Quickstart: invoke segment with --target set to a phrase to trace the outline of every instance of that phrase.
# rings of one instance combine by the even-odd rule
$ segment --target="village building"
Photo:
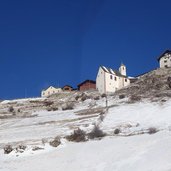
[[[85,81],[77,85],[79,91],[84,91],[96,89],[96,82],[92,80],[85,80]]]
[[[170,50],[166,50],[162,55],[158,57],[158,60],[160,68],[166,68],[171,67],[171,51]]]
[[[73,87],[69,85],[65,85],[62,89],[64,91],[72,91],[73,89]]]
[[[58,88],[51,86],[46,89],[42,90],[41,95],[41,97],[47,97],[53,94],[59,93],[63,91],[62,90],[61,88]]]
[[[126,76],[126,66],[123,64],[120,65],[119,71],[111,69],[112,68],[103,67],[105,66],[100,66],[99,69],[96,80],[96,88],[101,94],[106,93],[111,93],[124,87],[129,85],[130,84],[130,80],[129,77]]]

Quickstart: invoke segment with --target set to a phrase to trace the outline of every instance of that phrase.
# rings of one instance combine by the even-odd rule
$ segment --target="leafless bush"
[[[81,142],[85,142],[86,140],[86,135],[85,131],[84,131],[79,128],[77,130],[73,130],[75,131],[70,135],[66,136],[66,138],[68,141]]]
[[[20,144],[22,145],[18,145],[15,149],[17,153],[18,152],[23,153],[27,147],[27,146]]]
[[[11,145],[7,145],[3,148],[4,150],[4,154],[8,154],[12,152],[13,150],[12,146]]]
[[[120,96],[119,94],[119,99],[124,99],[125,97],[124,93],[123,95],[122,93]]]
[[[78,94],[75,98],[75,100],[78,100],[80,97]]]
[[[14,112],[14,109],[11,105],[8,109],[9,112],[12,113]]]
[[[102,98],[107,97],[107,95],[105,93],[101,95]]]
[[[50,106],[55,103],[51,101],[44,101],[44,105],[46,106]]]
[[[148,128],[148,133],[150,134],[154,134],[158,132],[158,131],[155,127],[152,127]]]
[[[168,77],[167,79],[167,83],[170,89],[171,87],[171,77]]]
[[[43,150],[44,150],[44,148],[36,146],[32,148],[32,151]]]
[[[101,138],[107,135],[98,127],[100,126],[95,125],[93,129],[88,135],[89,138],[92,139],[97,138]]]
[[[16,148],[24,150],[28,147],[25,145],[21,145],[23,144],[17,146],[19,147]]]
[[[98,96],[94,97],[94,100],[99,100],[100,98],[101,97]]]
[[[61,142],[59,137],[55,137],[54,140],[50,141],[49,144],[53,147],[58,147],[61,143]]]
[[[130,102],[132,103],[137,102],[141,100],[141,97],[136,95],[131,95],[129,99],[129,103]]]
[[[81,101],[85,101],[87,98],[87,96],[83,96],[81,99]]]
[[[114,135],[115,133],[116,135],[120,133],[122,131],[118,128],[117,127],[114,131]]]
[[[53,106],[49,106],[48,108],[47,106],[47,111],[57,111],[58,109],[58,107]]]

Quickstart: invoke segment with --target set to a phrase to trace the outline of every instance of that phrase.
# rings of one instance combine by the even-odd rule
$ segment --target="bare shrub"
[[[24,150],[28,147],[25,145],[21,145],[23,144],[17,146],[19,147],[16,148]]]
[[[104,92],[101,96],[102,98],[107,97],[107,96]]]
[[[44,105],[46,106],[50,106],[55,103],[51,101],[44,101]]]
[[[50,141],[49,144],[53,147],[58,147],[61,143],[61,142],[59,137],[55,137],[54,140]]]
[[[171,77],[168,77],[167,79],[167,83],[170,89],[171,87]]]
[[[12,152],[13,150],[12,146],[11,145],[7,145],[2,149],[4,150],[4,154],[8,154]]]
[[[74,103],[72,102],[67,102],[69,103],[64,103],[62,106],[62,110],[70,110],[74,109]]]
[[[122,131],[118,128],[117,127],[114,131],[115,136],[116,135],[120,133]]]
[[[15,149],[17,153],[18,152],[23,153],[27,147],[27,146],[20,144],[22,145],[18,145]]]
[[[120,96],[119,94],[119,99],[124,99],[125,97],[124,93],[123,95],[122,93]]]
[[[11,105],[8,109],[9,112],[12,113],[14,112],[14,109]]]
[[[141,97],[136,95],[131,95],[129,99],[129,101],[133,103],[134,102],[140,101],[141,99]]]
[[[48,108],[47,106],[47,111],[57,111],[58,109],[58,107],[53,106],[49,106]]]
[[[85,101],[87,98],[87,96],[83,96],[81,99],[81,101]]]
[[[76,102],[80,97],[78,94],[75,98]]]
[[[44,150],[44,148],[36,146],[32,148],[32,151],[43,150]]]
[[[84,131],[79,128],[77,130],[73,130],[75,131],[70,135],[66,136],[66,138],[68,141],[81,142],[85,142],[86,140],[86,135],[85,131]]]
[[[100,98],[101,97],[98,96],[94,97],[94,100],[100,100]]]
[[[148,133],[150,134],[154,134],[158,132],[158,131],[155,127],[152,127],[148,128]]]
[[[100,126],[95,125],[93,129],[88,135],[89,138],[92,139],[97,138],[101,138],[107,135],[98,127]]]

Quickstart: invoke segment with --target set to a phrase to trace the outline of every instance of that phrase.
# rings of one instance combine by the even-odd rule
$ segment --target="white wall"
[[[119,71],[122,75],[126,76],[126,66],[122,64],[121,65],[119,69]]]
[[[99,92],[103,94],[104,93],[106,92],[105,86],[104,81],[105,83],[105,73],[101,67],[100,66],[96,79],[96,88]]]
[[[115,92],[119,87],[119,78],[115,75],[109,73],[105,73],[106,79],[106,93]]]
[[[123,77],[124,87],[130,85],[130,79],[126,78],[124,78]]]
[[[52,86],[51,86],[47,89],[42,91],[41,94],[42,97],[47,97],[47,96],[61,92],[62,92],[62,89],[60,88],[56,88]]]
[[[166,66],[169,67],[171,67],[171,55],[166,55],[168,56],[163,56],[160,60],[159,62],[160,66],[160,68],[166,68]]]

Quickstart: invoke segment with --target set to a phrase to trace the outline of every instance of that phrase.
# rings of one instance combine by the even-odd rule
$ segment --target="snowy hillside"
[[[5,171],[90,171],[171,171],[171,113],[171,98],[163,93],[170,92],[167,80],[171,70],[163,77],[159,80],[154,77],[160,70],[149,74],[141,78],[133,85],[114,94],[107,96],[107,102],[108,106],[106,109],[106,97],[100,96],[96,91],[92,92],[77,92],[69,94],[63,94],[47,98],[30,99],[7,101],[0,102],[0,170]],[[81,142],[75,142],[72,136],[74,130],[78,130],[79,127],[81,131]],[[138,94],[134,93],[130,93],[136,85],[144,89],[144,96],[139,89]],[[154,86],[150,86],[149,93],[145,91],[150,84],[148,80],[153,77]],[[4,154],[4,150],[6,146],[11,148],[8,154]],[[96,127],[98,130],[93,138],[90,136]],[[155,85],[161,85],[158,92]],[[154,94],[157,92],[163,94],[160,96]]]

